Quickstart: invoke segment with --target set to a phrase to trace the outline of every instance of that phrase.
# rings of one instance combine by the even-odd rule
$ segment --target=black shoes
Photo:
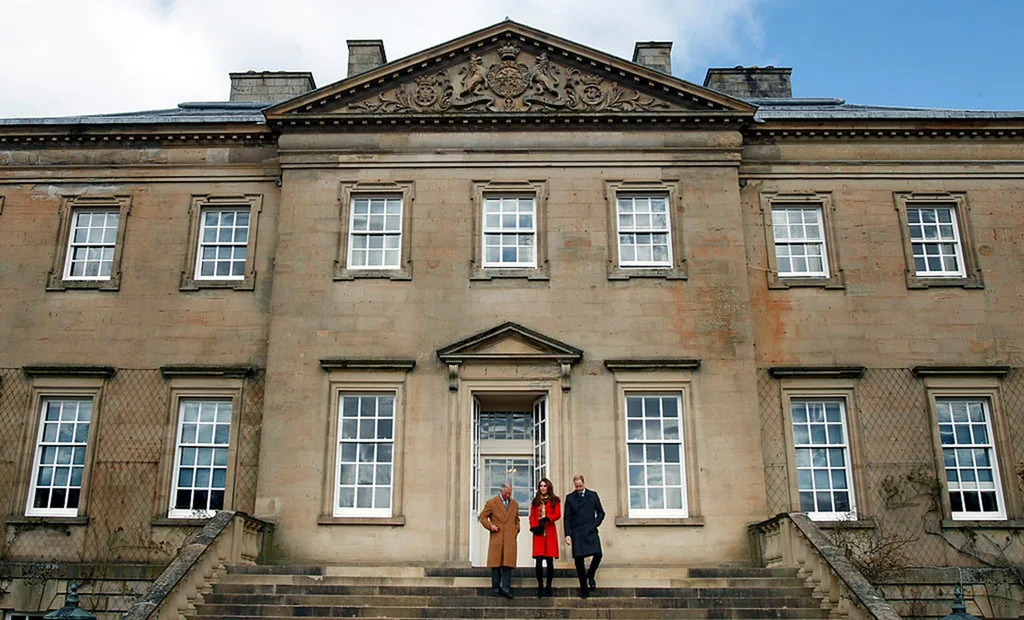
[[[582,589],[582,587],[579,591],[579,597],[583,599],[587,599],[589,597],[589,593],[587,589]]]
[[[588,577],[588,585],[590,590],[596,589],[596,582],[594,577]]]
[[[492,590],[492,595],[494,598],[498,598],[500,596],[500,592],[497,590]]]
[[[513,594],[509,591],[500,591],[500,596],[505,598],[508,599],[512,599],[514,598]]]
[[[544,596],[549,597],[553,597],[552,587],[551,585],[547,585],[544,590]]]

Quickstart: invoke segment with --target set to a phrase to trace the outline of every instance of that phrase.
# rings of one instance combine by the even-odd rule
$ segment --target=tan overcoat
[[[495,496],[486,503],[479,517],[480,522],[484,528],[490,530],[492,524],[498,527],[498,532],[490,532],[487,562],[487,566],[491,568],[504,567],[515,567],[517,563],[517,537],[520,531],[520,521],[518,511],[518,503],[510,497],[508,510],[506,509],[500,496]]]

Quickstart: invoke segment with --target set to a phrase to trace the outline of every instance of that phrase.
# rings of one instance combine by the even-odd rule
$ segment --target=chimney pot
[[[638,42],[635,44],[632,62],[656,71],[672,75],[671,64],[671,53],[672,41],[667,42],[650,41],[646,42]]]
[[[231,86],[229,101],[236,102],[261,102],[272,103],[287,100],[313,90],[316,88],[312,73],[308,72],[270,71],[257,72],[252,70],[242,73],[230,73]]]
[[[351,77],[373,69],[387,63],[383,41],[379,39],[371,40],[348,40],[348,72],[347,77]]]
[[[703,86],[724,94],[740,98],[792,98],[791,74],[793,69],[784,67],[769,66],[759,67],[711,68],[707,71]]]

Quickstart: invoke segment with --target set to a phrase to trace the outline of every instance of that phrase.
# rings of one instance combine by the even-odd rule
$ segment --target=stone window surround
[[[835,207],[831,192],[795,192],[791,193],[771,192],[760,192],[760,208],[766,244],[766,254],[768,263],[767,276],[769,289],[786,289],[796,287],[817,287],[829,289],[841,289],[845,288],[844,275],[840,262],[835,225]],[[825,255],[828,265],[829,277],[780,276],[775,248],[772,208],[783,205],[807,208],[820,208],[824,233]]]
[[[693,402],[692,373],[700,367],[700,360],[680,359],[631,359],[613,360],[605,360],[605,367],[612,372],[615,384],[616,453],[617,497],[617,515],[614,520],[616,527],[643,526],[703,526],[704,522],[700,507],[698,476],[699,470],[696,437],[696,418]],[[640,393],[673,394],[680,398],[683,419],[681,424],[685,493],[685,517],[631,517],[629,510],[628,483],[628,461],[626,451],[626,416],[625,405],[627,395]]]
[[[83,289],[107,291],[118,291],[121,283],[121,263],[128,218],[131,211],[131,195],[100,196],[78,195],[64,195],[59,211],[59,219],[52,266],[48,275],[46,291],[62,291],[72,289]],[[116,210],[119,214],[118,226],[110,278],[99,280],[73,280],[64,278],[65,266],[67,261],[73,215],[76,210]]]
[[[634,278],[687,279],[687,269],[683,239],[681,193],[678,180],[643,181],[605,180],[606,199],[608,211],[608,250],[609,254],[607,266],[609,280],[627,280]],[[617,198],[619,194],[667,194],[670,241],[672,265],[668,267],[620,267],[619,255],[618,220]]]
[[[790,501],[790,510],[798,512],[800,507],[795,457],[795,442],[793,434],[792,401],[808,399],[816,400],[827,399],[843,401],[849,454],[849,476],[852,481],[852,504],[855,510],[856,520],[844,520],[844,523],[858,524],[864,522],[871,509],[870,498],[866,488],[863,472],[865,461],[859,429],[859,409],[856,398],[856,384],[863,375],[865,368],[857,366],[810,366],[806,367],[772,367],[768,374],[778,381],[784,424],[784,439]],[[825,524],[830,520],[821,520]]]
[[[325,417],[325,435],[324,472],[322,484],[320,515],[317,521],[318,525],[368,525],[401,526],[405,524],[403,500],[404,429],[407,414],[405,400],[409,374],[415,366],[415,360],[374,360],[331,358],[320,360],[321,368],[325,371],[328,391],[328,410]],[[391,517],[362,516],[334,516],[335,487],[338,466],[337,457],[339,410],[342,396],[348,393],[366,393],[395,394],[394,412]]]
[[[245,379],[253,373],[253,369],[246,366],[164,366],[159,370],[168,384],[170,397],[168,409],[166,413],[164,446],[153,508],[153,524],[160,525],[177,522],[190,524],[207,517],[201,514],[194,517],[170,517],[173,499],[172,488],[176,487],[174,475],[177,452],[177,437],[182,402],[186,400],[230,400],[232,404],[232,415],[230,432],[224,505],[223,510],[234,510],[234,492],[241,424],[244,385]]]
[[[927,394],[928,417],[932,435],[937,480],[942,484],[941,503],[944,517],[943,526],[968,526],[976,522],[982,527],[986,524],[1003,523],[1021,519],[1024,514],[1016,484],[1012,482],[1014,467],[1011,437],[1005,410],[1002,404],[1000,389],[1001,379],[1010,370],[1004,367],[964,368],[919,366],[912,370],[921,379]],[[953,518],[945,483],[945,472],[941,440],[939,432],[936,401],[948,398],[954,399],[973,398],[988,401],[993,445],[1005,518],[979,517],[968,519]]]
[[[2,195],[0,195],[0,215],[2,215],[4,203],[4,196]]]
[[[339,230],[333,277],[334,281],[348,281],[358,279],[388,279],[398,281],[412,280],[411,238],[412,210],[415,197],[415,184],[411,181],[377,182],[353,181],[342,181],[339,187]],[[385,196],[400,196],[402,205],[402,219],[399,268],[376,269],[370,268],[349,268],[347,262],[351,240],[350,229],[352,202],[355,196]]]
[[[205,194],[194,194],[191,198],[188,210],[189,223],[188,234],[188,249],[180,276],[179,291],[193,291],[203,289],[230,289],[242,291],[252,291],[255,285],[255,254],[259,217],[262,210],[262,194],[229,195],[217,196]],[[221,279],[196,277],[199,247],[199,236],[202,229],[201,214],[205,209],[222,210],[243,210],[247,208],[250,212],[245,274],[244,278],[227,278]]]
[[[516,181],[477,180],[472,182],[473,234],[473,249],[470,270],[470,281],[487,281],[495,279],[522,279],[544,281],[550,279],[547,239],[548,222],[547,217],[547,205],[548,191],[547,182],[539,180]],[[483,247],[484,243],[483,220],[486,197],[503,195],[534,196],[534,231],[535,252],[534,256],[536,267],[484,267]]]
[[[31,390],[22,445],[26,447],[21,453],[18,482],[11,499],[10,513],[30,520],[83,525],[87,524],[92,471],[102,413],[103,392],[106,382],[115,372],[114,368],[102,366],[46,365],[24,367],[23,371],[30,380]],[[93,402],[79,504],[76,516],[33,516],[29,514],[31,500],[29,496],[38,446],[37,442],[43,402],[48,398],[91,398]]]
[[[898,216],[905,259],[905,274],[908,289],[925,289],[933,287],[959,287],[969,289],[983,289],[984,284],[976,250],[977,244],[973,228],[971,211],[966,192],[898,192],[893,193],[896,212]],[[942,277],[917,275],[915,267],[907,213],[907,207],[937,207],[953,207],[959,228],[960,248],[964,263],[964,277]]]

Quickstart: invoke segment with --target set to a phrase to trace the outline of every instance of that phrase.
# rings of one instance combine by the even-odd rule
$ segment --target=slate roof
[[[265,118],[261,110],[271,104],[264,102],[197,102],[179,104],[177,108],[148,111],[109,114],[56,117],[0,119],[0,126],[47,125],[62,126],[75,125],[117,126],[122,125],[157,124],[247,123],[265,124]]]
[[[809,98],[765,99],[747,98],[748,103],[759,106],[754,119],[761,122],[776,120],[982,120],[997,120],[1024,119],[1024,111],[984,111],[860,105],[856,104],[848,104],[842,99],[815,99]]]

